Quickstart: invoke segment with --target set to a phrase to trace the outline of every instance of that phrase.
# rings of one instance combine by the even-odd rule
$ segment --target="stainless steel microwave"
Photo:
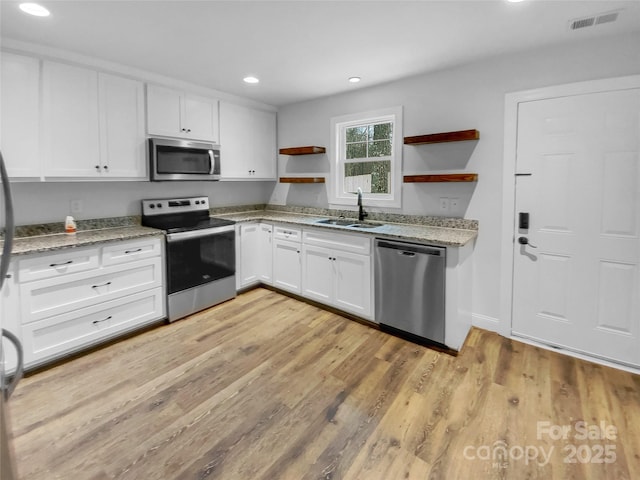
[[[149,138],[149,149],[150,177],[151,181],[172,181],[176,180],[185,181],[195,180],[200,181],[214,181],[220,179],[220,146],[208,143],[166,139],[162,138]]]

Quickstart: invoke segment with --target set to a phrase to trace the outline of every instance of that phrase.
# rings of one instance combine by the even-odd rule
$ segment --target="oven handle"
[[[211,228],[194,230],[190,231],[174,233],[170,234],[166,234],[166,238],[168,242],[171,242],[204,237],[218,234],[223,233],[235,231],[235,225],[230,225],[228,226],[217,227]]]

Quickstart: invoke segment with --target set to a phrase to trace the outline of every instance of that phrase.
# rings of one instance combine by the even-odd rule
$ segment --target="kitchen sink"
[[[314,223],[319,224],[341,226],[353,228],[365,229],[376,228],[382,225],[377,224],[365,223],[361,223],[354,219],[344,219],[328,219],[320,220]]]
[[[315,223],[324,224],[342,226],[351,226],[358,222],[356,220],[348,219],[326,219],[324,220],[320,220]]]
[[[368,229],[369,228],[376,228],[380,226],[382,226],[377,224],[359,223],[355,223],[353,224],[348,225],[349,227],[358,228]]]

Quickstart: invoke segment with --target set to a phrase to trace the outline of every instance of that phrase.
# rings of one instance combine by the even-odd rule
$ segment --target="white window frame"
[[[398,106],[367,112],[334,117],[331,120],[331,147],[330,151],[331,165],[331,170],[329,190],[330,195],[329,202],[331,206],[341,207],[347,205],[355,205],[357,200],[355,195],[344,191],[344,167],[346,154],[344,137],[346,129],[353,126],[376,123],[392,123],[393,127],[390,186],[392,191],[388,194],[379,194],[363,193],[363,202],[365,206],[395,208],[401,208],[402,202],[402,164],[403,130],[402,126],[403,106]]]

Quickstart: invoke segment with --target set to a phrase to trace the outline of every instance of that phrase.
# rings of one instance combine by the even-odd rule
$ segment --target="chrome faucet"
[[[359,209],[358,212],[358,220],[363,222],[366,216],[367,218],[368,214],[363,208],[362,201],[362,195],[363,193],[361,187],[357,187],[357,204]]]

